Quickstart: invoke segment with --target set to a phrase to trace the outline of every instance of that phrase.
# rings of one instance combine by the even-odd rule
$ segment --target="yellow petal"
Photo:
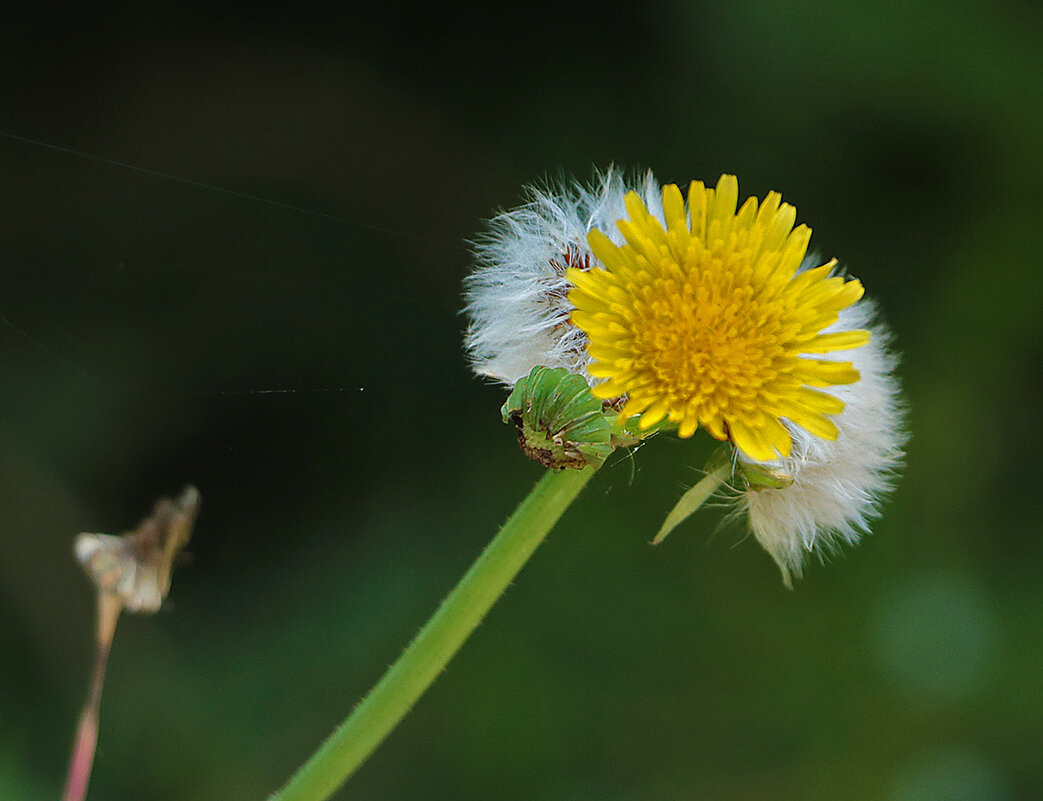
[[[776,458],[776,454],[767,442],[760,437],[759,432],[749,427],[742,420],[728,421],[732,440],[738,448],[751,458],[758,461],[770,461]]]
[[[846,350],[864,346],[870,341],[871,333],[867,330],[856,330],[817,335],[802,348],[805,353],[824,353],[839,350]]]

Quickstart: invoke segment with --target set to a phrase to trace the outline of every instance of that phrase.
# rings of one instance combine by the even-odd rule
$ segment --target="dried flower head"
[[[159,610],[169,590],[171,573],[175,557],[188,542],[202,500],[196,487],[188,486],[176,500],[164,498],[158,501],[151,516],[143,521],[136,530],[120,536],[86,533],[78,535],[74,544],[75,554],[97,589],[96,653],[88,697],[80,716],[62,801],[83,801],[87,793],[98,738],[100,702],[109,654],[119,616],[124,609],[134,612],[153,613]]]
[[[843,410],[843,401],[821,388],[857,382],[858,374],[850,362],[812,357],[862,346],[871,338],[868,330],[823,331],[837,321],[839,312],[863,296],[862,284],[834,274],[835,261],[798,273],[812,232],[804,225],[793,227],[797,210],[772,191],[761,204],[750,197],[737,212],[738,186],[734,176],[724,175],[713,190],[696,181],[689,186],[687,207],[679,189],[672,184],[663,188],[661,207],[666,226],[634,192],[624,199],[629,218],[618,223],[626,242],[619,246],[595,229],[587,240],[605,270],[568,270],[567,277],[575,286],[568,296],[576,308],[570,319],[589,337],[590,374],[605,380],[593,388],[600,398],[627,397],[622,416],[642,415],[640,427],[647,428],[667,418],[684,438],[692,436],[701,424],[714,438],[730,440],[751,459],[767,460],[790,455],[792,438],[784,418],[822,439],[836,439],[838,430],[832,418]]]
[[[86,533],[77,536],[74,546],[75,554],[100,593],[111,595],[119,599],[123,608],[133,612],[153,613],[159,610],[169,590],[174,559],[188,542],[201,502],[200,494],[194,486],[187,486],[177,499],[162,498],[156,503],[152,516],[142,521],[136,530],[120,536]]]

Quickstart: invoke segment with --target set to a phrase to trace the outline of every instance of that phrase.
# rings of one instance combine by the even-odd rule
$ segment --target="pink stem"
[[[97,744],[99,723],[99,708],[109,654],[118,617],[122,609],[122,603],[116,596],[103,592],[98,596],[98,618],[97,649],[88,697],[80,717],[62,801],[85,801]]]

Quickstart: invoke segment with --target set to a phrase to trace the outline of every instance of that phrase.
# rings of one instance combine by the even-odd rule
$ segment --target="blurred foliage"
[[[744,195],[779,188],[816,230],[813,247],[846,263],[879,301],[902,351],[913,433],[905,476],[872,537],[786,593],[769,558],[732,526],[714,533],[720,512],[703,510],[658,550],[647,542],[711,445],[657,438],[632,457],[614,457],[428,695],[338,798],[531,801],[818,799],[1011,801],[1043,797],[1039,500],[1043,163],[1042,17],[1038,5],[1017,2],[675,3],[611,8],[574,3],[293,5],[150,3],[128,9],[24,3],[10,8],[0,35],[5,86],[0,134],[0,799],[57,798],[90,660],[92,597],[69,552],[76,531],[123,532],[145,515],[156,497],[195,482],[204,498],[189,565],[176,572],[168,612],[121,621],[111,660],[91,800],[262,799],[282,782],[379,676],[539,474],[498,418],[506,392],[471,378],[461,352],[460,284],[481,219],[517,201],[524,182],[615,163],[653,168],[664,182],[738,173]]]

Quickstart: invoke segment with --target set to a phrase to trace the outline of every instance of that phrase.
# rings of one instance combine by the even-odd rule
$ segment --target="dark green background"
[[[702,512],[658,550],[647,542],[710,446],[660,438],[600,474],[433,689],[338,798],[512,801],[760,800],[1007,801],[1043,798],[1041,664],[1040,405],[1043,215],[1043,18],[1034,3],[891,1],[876,3],[426,4],[273,7],[148,3],[131,12],[102,4],[8,6],[0,32],[0,661],[0,799],[57,799],[90,661],[92,596],[69,551],[78,530],[118,532],[136,524],[157,497],[194,481],[205,498],[189,565],[176,573],[168,610],[121,622],[112,656],[91,799],[257,801],[276,788],[380,675],[538,476],[497,418],[504,391],[470,377],[461,349],[460,282],[468,268],[467,238],[532,180],[560,173],[589,178],[595,165],[650,167],[666,182],[738,173],[743,195],[781,189],[815,231],[813,245],[861,278],[896,332],[913,431],[904,479],[870,538],[786,592],[771,561],[736,525],[713,534],[721,512]],[[137,170],[55,149],[68,148],[141,168]]]

